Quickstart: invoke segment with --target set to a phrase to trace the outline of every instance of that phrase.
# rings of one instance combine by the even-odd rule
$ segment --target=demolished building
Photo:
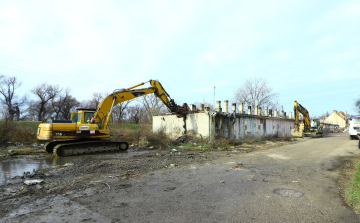
[[[232,109],[229,113],[228,105],[228,101],[224,101],[224,112],[221,107],[221,101],[217,101],[217,107],[216,111],[210,111],[210,107],[205,107],[200,103],[198,110],[195,105],[190,105],[191,113],[185,117],[179,118],[175,115],[162,115],[153,117],[153,132],[164,131],[169,138],[176,138],[185,135],[189,135],[208,138],[211,140],[225,138],[243,139],[247,137],[255,137],[278,136],[278,137],[291,136],[291,129],[294,128],[294,120],[292,117],[290,112],[288,117],[284,111],[279,112],[275,109],[274,111],[270,110],[266,107],[263,109],[256,106],[253,111],[250,105],[245,112],[243,103],[239,103],[239,109],[237,109],[236,103],[232,104]]]

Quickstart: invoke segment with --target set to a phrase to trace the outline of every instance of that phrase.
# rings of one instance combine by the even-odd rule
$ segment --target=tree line
[[[41,83],[29,91],[36,98],[31,100],[27,95],[20,97],[18,94],[21,83],[16,77],[8,77],[4,75],[0,75],[0,118],[9,120],[46,121],[51,119],[64,120],[69,120],[72,112],[76,111],[77,108],[96,108],[103,98],[110,94],[107,93],[94,92],[90,100],[79,101],[72,95],[70,88],[62,88],[58,85],[53,85],[46,83]],[[163,114],[167,112],[166,106],[153,94],[149,94],[144,96],[117,104],[112,111],[111,122],[124,122],[137,124],[142,123],[152,123],[152,116]],[[276,109],[283,110],[283,106],[279,106],[278,101],[278,95],[265,79],[261,78],[249,78],[234,92],[233,101],[237,103],[244,103],[244,106],[258,107],[268,107],[268,109]],[[213,104],[208,102],[204,99],[201,103],[205,106],[214,109]],[[201,102],[195,102],[194,104],[198,106]],[[360,111],[360,102],[357,105]]]
[[[58,85],[52,85],[45,82],[38,85],[29,91],[36,99],[30,100],[27,95],[20,97],[18,93],[22,83],[15,77],[8,77],[0,74],[0,118],[12,121],[47,121],[51,119],[62,120],[69,120],[72,112],[76,111],[77,108],[96,108],[103,98],[108,94],[106,93],[94,92],[90,100],[78,101],[75,97],[71,95],[71,89],[67,88],[62,88]],[[116,105],[112,111],[111,122],[125,122],[137,124],[142,123],[151,123],[152,116],[162,114],[167,112],[166,108],[162,102],[153,94],[149,94],[136,99],[123,102]]]

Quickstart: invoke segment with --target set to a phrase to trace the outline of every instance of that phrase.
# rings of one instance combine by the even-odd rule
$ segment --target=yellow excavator
[[[167,92],[157,80],[149,80],[151,87],[140,89],[134,89],[148,82],[143,82],[129,88],[116,90],[111,94],[107,96],[101,101],[96,109],[78,108],[77,111],[72,113],[70,120],[54,120],[50,123],[43,123],[39,124],[37,132],[37,139],[41,141],[48,141],[44,146],[45,151],[53,154],[57,156],[68,156],[80,154],[86,154],[109,151],[123,151],[127,150],[129,146],[127,142],[123,141],[110,141],[110,132],[107,128],[111,114],[112,108],[119,103],[137,98],[149,94],[154,93],[166,106],[171,113],[175,114],[180,118],[186,116],[190,111],[189,106],[185,103],[181,106],[177,105]]]
[[[302,137],[306,136],[317,137],[322,137],[323,135],[323,125],[321,125],[320,120],[316,119],[310,119],[310,118],[308,110],[296,101],[294,103],[294,112],[295,120],[294,127],[291,131],[291,135],[294,137]],[[303,115],[304,119],[303,123],[300,124],[299,117],[299,113]]]

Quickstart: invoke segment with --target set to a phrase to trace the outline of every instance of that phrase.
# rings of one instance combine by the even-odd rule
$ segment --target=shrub
[[[0,141],[3,142],[28,142],[33,143],[37,141],[36,135],[36,131],[34,128],[24,125],[22,125],[17,122],[15,122],[6,120],[0,122]]]
[[[171,139],[167,137],[165,132],[164,129],[162,129],[157,132],[152,132],[152,131],[146,136],[146,140],[150,143],[150,145],[155,147],[158,148],[166,148],[170,145],[168,144],[173,144]]]
[[[292,138],[289,136],[283,136],[281,139],[281,141],[291,141]]]

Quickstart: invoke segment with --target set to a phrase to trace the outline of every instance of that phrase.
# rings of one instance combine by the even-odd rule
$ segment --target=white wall
[[[289,119],[274,117],[250,115],[237,113],[234,117],[234,113],[210,112],[201,112],[199,113],[194,113],[187,115],[185,123],[183,118],[177,118],[176,115],[154,116],[153,119],[153,131],[155,132],[163,129],[169,137],[176,138],[185,134],[194,135],[203,137],[220,138],[220,137],[242,139],[247,136],[256,137],[277,135],[280,137],[287,136],[291,136],[291,129],[294,128],[294,119]]]

